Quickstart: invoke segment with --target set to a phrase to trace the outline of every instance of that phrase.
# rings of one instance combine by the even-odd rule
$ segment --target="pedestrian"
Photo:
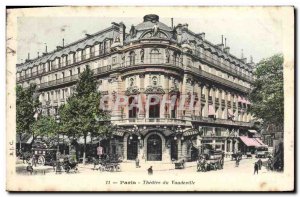
[[[199,157],[197,161],[197,171],[198,173],[201,169],[201,157]]]
[[[259,166],[257,162],[255,162],[254,167],[254,174],[257,173],[258,175],[258,172]]]
[[[262,160],[260,159],[259,158],[258,163],[259,170],[261,170],[262,164]]]
[[[153,174],[153,170],[151,165],[149,169],[148,167],[148,175],[152,175]]]
[[[135,161],[136,165],[136,168],[140,168],[139,161],[138,157],[137,156]]]

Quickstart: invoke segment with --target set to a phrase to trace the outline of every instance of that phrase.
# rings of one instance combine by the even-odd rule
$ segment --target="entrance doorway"
[[[136,135],[130,135],[129,137],[128,135],[127,144],[127,160],[135,160],[138,154],[138,136]]]
[[[147,141],[147,160],[150,161],[161,161],[162,159],[162,141],[159,135],[155,134],[154,134],[150,136],[149,137]]]

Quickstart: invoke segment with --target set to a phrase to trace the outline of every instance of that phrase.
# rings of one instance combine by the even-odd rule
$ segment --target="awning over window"
[[[257,147],[261,146],[259,142],[254,139],[256,138],[250,138],[246,136],[240,136],[241,141],[247,146],[252,146]]]
[[[261,139],[257,138],[252,138],[255,140],[261,145],[259,146],[268,146],[262,142]]]
[[[194,129],[189,129],[185,131],[184,130],[183,136],[189,136],[198,134],[198,130]]]
[[[211,116],[215,115],[215,110],[213,106],[214,105],[209,105],[208,108],[208,115]]]

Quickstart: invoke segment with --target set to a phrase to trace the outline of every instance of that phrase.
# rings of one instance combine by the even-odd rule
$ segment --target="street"
[[[182,174],[193,173],[202,174],[200,173],[209,174],[247,174],[249,175],[254,173],[254,163],[259,159],[255,158],[249,159],[243,158],[240,162],[238,167],[235,166],[235,161],[231,161],[230,159],[225,159],[224,166],[223,170],[215,170],[204,172],[196,172],[196,162],[185,162],[185,169],[175,169],[175,165],[171,163],[151,162],[140,162],[140,168],[136,168],[134,161],[130,162],[126,162],[120,163],[121,171],[119,172],[105,172],[107,171],[102,172],[93,169],[94,165],[90,164],[84,165],[79,163],[78,168],[79,172],[75,173],[70,172],[69,175],[78,174],[96,174],[94,173],[103,174],[107,174],[116,173],[122,175],[133,173],[147,174],[147,169],[152,166],[154,174],[167,174],[171,173],[176,175]],[[34,174],[44,174],[48,175],[49,174],[54,175],[56,174],[52,166],[38,166],[34,168]],[[18,160],[17,167],[17,172],[22,174],[26,173],[26,165],[19,161]],[[260,171],[259,169],[259,174],[273,173],[275,172],[268,171],[263,165]],[[61,176],[68,173],[63,172],[56,175]],[[262,159],[263,162],[268,159]]]

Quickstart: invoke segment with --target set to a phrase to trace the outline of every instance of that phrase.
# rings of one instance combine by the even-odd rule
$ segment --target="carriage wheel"
[[[38,157],[37,164],[41,166],[44,166],[45,164],[45,160],[44,155],[43,157],[42,155]]]
[[[116,171],[119,172],[121,171],[121,169],[119,165],[116,166]]]

